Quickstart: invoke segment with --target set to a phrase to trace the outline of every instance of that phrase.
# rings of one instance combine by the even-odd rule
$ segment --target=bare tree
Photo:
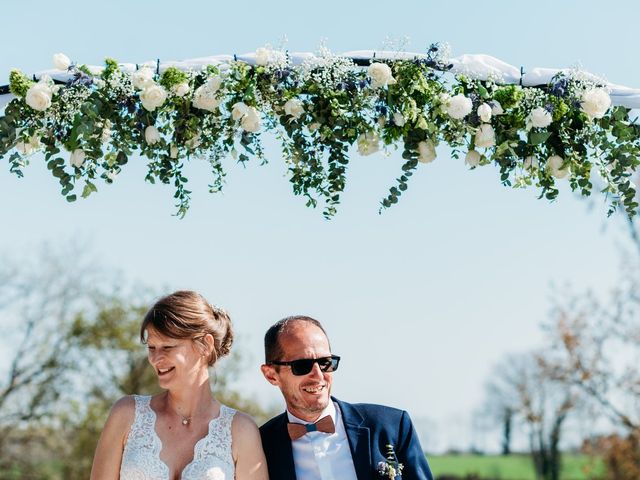
[[[569,414],[576,406],[576,397],[571,388],[548,377],[540,364],[541,354],[537,352],[506,356],[503,361],[496,365],[487,386],[487,403],[492,404],[496,418],[503,424],[503,451],[508,449],[514,421],[523,426],[528,436],[530,450],[536,473],[538,479],[551,480],[559,480],[561,470],[561,458],[560,445],[564,425]]]

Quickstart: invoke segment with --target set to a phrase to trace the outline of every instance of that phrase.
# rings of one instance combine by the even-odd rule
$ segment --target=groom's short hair
[[[280,360],[283,353],[279,341],[280,336],[291,330],[296,323],[301,322],[309,323],[317,327],[322,331],[329,342],[328,337],[325,330],[319,321],[311,317],[302,315],[297,315],[284,318],[278,321],[267,330],[264,340],[265,354],[265,363]]]

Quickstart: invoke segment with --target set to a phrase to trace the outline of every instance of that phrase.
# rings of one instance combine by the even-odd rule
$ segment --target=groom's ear
[[[273,365],[261,364],[261,370],[264,376],[272,385],[279,386],[279,381],[277,373]]]

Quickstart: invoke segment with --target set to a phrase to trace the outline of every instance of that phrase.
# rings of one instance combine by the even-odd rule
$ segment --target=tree
[[[498,419],[503,429],[503,452],[509,449],[514,419],[524,426],[528,437],[530,450],[537,477],[542,480],[559,480],[561,470],[561,460],[560,445],[564,425],[569,414],[576,406],[576,397],[571,388],[550,378],[540,366],[540,352],[532,352],[516,355],[508,355],[494,367],[490,380],[487,384],[487,404],[493,405],[494,418]]]

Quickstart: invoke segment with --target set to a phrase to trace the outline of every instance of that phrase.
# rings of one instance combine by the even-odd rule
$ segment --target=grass
[[[463,454],[459,455],[429,456],[430,465],[436,478],[447,475],[462,477],[473,474],[477,475],[481,478],[507,480],[535,480],[535,475],[531,458],[527,455],[515,454],[506,457],[495,455],[473,455]],[[564,454],[562,459],[563,464],[561,476],[561,480],[585,480],[597,478],[604,473],[604,467],[600,459],[594,459],[585,455],[573,454]]]

